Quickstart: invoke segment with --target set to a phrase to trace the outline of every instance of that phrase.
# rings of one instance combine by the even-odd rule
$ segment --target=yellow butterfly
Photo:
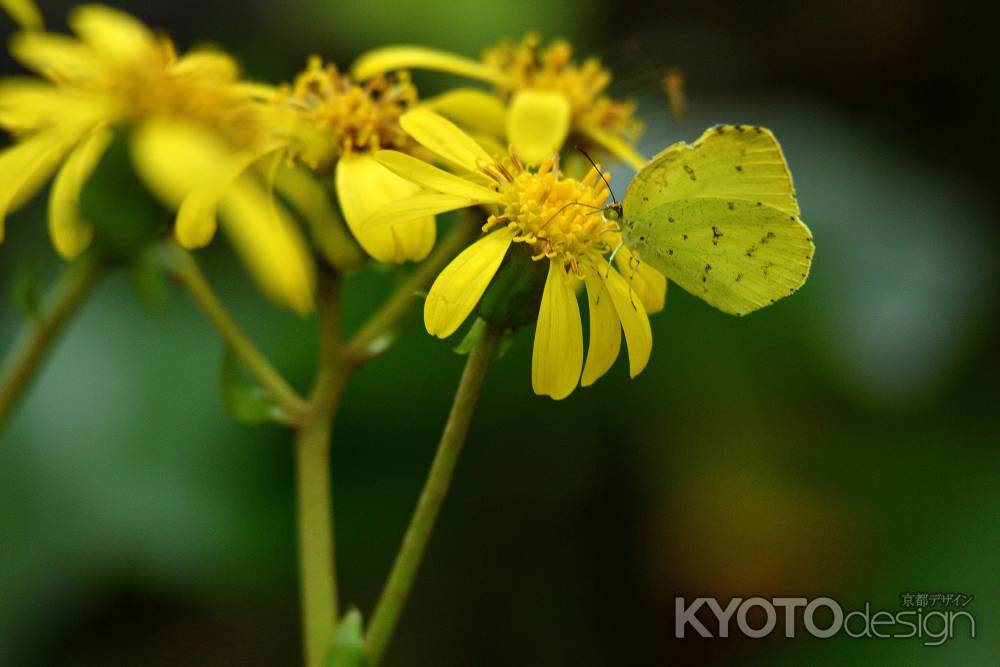
[[[779,145],[772,133],[765,128],[737,125],[721,125],[708,130],[694,144],[676,143],[660,153],[635,175],[621,204],[612,204],[606,211],[607,218],[620,220],[623,243],[638,260],[648,263],[682,288],[726,313],[744,315],[795,292],[807,279],[814,251],[812,235],[800,218],[791,176]]]

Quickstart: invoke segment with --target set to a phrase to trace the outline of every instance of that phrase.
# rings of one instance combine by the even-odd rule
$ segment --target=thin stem
[[[470,422],[484,383],[486,373],[495,356],[501,334],[499,329],[488,326],[481,340],[469,355],[427,479],[386,583],[372,617],[366,642],[366,647],[372,666],[378,665],[391,638],[414,581],[438,514],[449,488],[455,466],[468,432]]]
[[[318,303],[319,327],[319,370],[310,396],[308,408],[296,438],[295,448],[301,603],[304,651],[307,667],[321,667],[329,647],[338,616],[330,458],[332,423],[349,374],[342,364],[340,329],[340,280],[334,276],[321,280]]]
[[[195,260],[190,253],[173,243],[166,243],[164,247],[168,266],[180,279],[192,298],[202,310],[246,369],[286,412],[291,422],[296,423],[306,409],[305,402],[253,343],[223,305]]]
[[[18,338],[6,356],[0,376],[0,429],[5,424],[18,400],[28,386],[57,336],[74,314],[106,268],[107,264],[94,255],[86,254],[78,261],[67,266],[47,299],[42,312],[38,318],[25,324]]]
[[[399,322],[419,301],[414,298],[415,293],[426,288],[477,231],[478,226],[460,218],[448,234],[437,246],[433,253],[402,282],[383,304],[355,334],[344,348],[345,357],[352,366],[358,366],[371,360],[388,348],[395,334],[393,330]]]

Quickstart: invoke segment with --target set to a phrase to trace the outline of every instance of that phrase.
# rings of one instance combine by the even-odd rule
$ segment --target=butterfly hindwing
[[[754,311],[796,291],[806,281],[814,249],[810,232],[797,216],[770,206],[738,200],[729,201],[711,198],[679,200],[660,205],[631,220],[626,228],[627,245],[644,261],[692,294],[727,313],[741,315]]]

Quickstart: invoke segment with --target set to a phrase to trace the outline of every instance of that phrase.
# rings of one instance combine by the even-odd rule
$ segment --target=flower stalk
[[[395,326],[415,305],[414,295],[427,287],[440,272],[479,231],[480,222],[471,214],[468,220],[464,215],[454,224],[447,236],[440,241],[431,255],[402,282],[382,305],[352,337],[344,348],[345,359],[352,368],[362,365],[376,357],[388,347]]]
[[[503,330],[488,324],[478,344],[469,354],[428,476],[386,583],[371,619],[366,645],[371,665],[378,665],[388,645],[411,590],[437,517],[449,489],[454,469],[466,438],[473,413],[481,393],[487,371],[496,355]]]
[[[54,341],[81,305],[107,267],[107,262],[94,254],[86,254],[76,262],[67,266],[50,294],[40,315],[25,325],[20,335],[7,354],[0,376],[0,429],[4,426],[17,402],[27,388]]]
[[[194,301],[202,310],[246,369],[272,397],[283,411],[288,424],[298,424],[306,410],[306,403],[254,344],[221,302],[190,252],[169,241],[163,247],[166,266],[178,277]]]
[[[304,650],[307,667],[321,667],[329,649],[338,616],[338,598],[336,578],[330,454],[332,425],[349,373],[343,362],[340,315],[340,282],[338,276],[323,276],[318,297],[319,337],[319,353],[318,372],[309,399],[307,410],[296,436],[295,445],[296,486],[301,600]]]

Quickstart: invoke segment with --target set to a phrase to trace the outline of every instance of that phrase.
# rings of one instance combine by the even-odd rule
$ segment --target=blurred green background
[[[145,0],[113,3],[168,31],[182,47],[213,40],[240,57],[251,76],[273,81],[290,79],[314,51],[345,65],[366,48],[402,40],[473,54],[495,38],[533,31],[573,39],[580,53],[601,55],[618,76],[614,94],[636,97],[648,128],[641,147],[646,155],[719,121],[767,125],[783,143],[817,247],[812,275],[801,293],[747,319],[729,318],[675,288],[655,320],[653,361],[639,378],[629,382],[623,358],[605,380],[558,403],[530,391],[531,331],[523,331],[491,374],[458,474],[386,665],[1000,665],[1000,472],[996,342],[999,334],[995,123],[1000,87],[990,24],[966,4],[927,2],[673,2],[656,9],[643,0],[552,2],[354,2]],[[105,280],[62,340],[0,441],[0,665],[293,665],[300,659],[290,443],[281,428],[247,428],[228,419],[217,392],[220,341],[180,290],[156,307],[143,307],[126,275]],[[344,598],[370,613],[426,472],[463,360],[416,328],[354,380],[335,428],[334,464],[339,570]],[[906,592],[969,594],[978,632],[933,648],[914,640],[838,639],[673,639],[674,596],[831,596],[849,609],[898,609]],[[298,387],[307,387],[314,350],[313,325],[264,303],[222,240],[199,256],[229,306]],[[6,299],[18,274],[32,269],[48,279],[59,268],[44,232],[44,197],[11,218],[0,254],[0,284]],[[348,322],[356,326],[391,287],[392,276],[369,271],[349,280]],[[671,119],[656,80],[671,65],[686,71],[692,112],[683,123]],[[0,346],[12,342],[21,316],[8,299],[0,310]],[[43,2],[50,26],[61,29],[70,2]],[[449,79],[419,74],[426,93]],[[630,176],[618,169],[619,193]],[[21,71],[4,58],[4,74]]]

